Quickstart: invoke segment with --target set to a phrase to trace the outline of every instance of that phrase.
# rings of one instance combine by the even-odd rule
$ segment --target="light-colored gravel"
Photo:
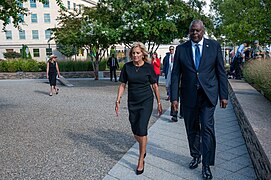
[[[122,99],[121,106],[120,116],[116,117],[114,109],[117,91],[118,83],[102,80],[97,81],[91,80],[78,80],[74,79],[70,81],[75,87],[67,87],[59,85],[60,90],[58,95],[49,96],[49,85],[46,80],[6,80],[0,81],[0,179],[102,179],[113,166],[126,152],[135,142],[131,132],[126,104],[127,98],[127,91]],[[161,97],[164,109],[168,109],[170,103],[164,100],[166,96],[165,91],[165,87],[160,86]],[[157,117],[156,104],[154,102],[154,111],[149,125],[154,123]]]

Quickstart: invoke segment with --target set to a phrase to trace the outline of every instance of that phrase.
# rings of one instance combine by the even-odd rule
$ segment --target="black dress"
[[[56,62],[50,63],[52,62],[48,62],[49,64],[49,71],[48,76],[49,74],[49,80],[50,86],[56,86],[56,79],[57,73],[56,66]]]
[[[145,62],[141,67],[136,67],[133,62],[129,62],[124,65],[120,75],[119,81],[123,83],[128,83],[128,99],[129,121],[130,121],[133,134],[140,136],[146,136],[147,134],[148,123],[153,109],[153,100],[154,98],[152,89],[150,85],[156,83],[156,76],[152,65]]]

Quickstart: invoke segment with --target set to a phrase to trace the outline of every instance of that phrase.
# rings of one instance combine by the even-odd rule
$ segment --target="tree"
[[[111,45],[116,43],[119,36],[118,31],[109,24],[107,20],[110,15],[103,12],[103,9],[98,8],[94,7],[83,7],[82,14],[78,12],[73,13],[65,11],[61,11],[60,15],[58,19],[60,27],[53,29],[54,37],[57,44],[61,44],[63,46],[59,50],[64,53],[69,52],[69,47],[75,47],[76,51],[80,48],[86,49],[91,61],[92,61],[96,81],[98,79],[99,63],[104,56],[107,50]],[[64,51],[60,50],[66,50]]]
[[[29,11],[26,7],[25,9],[22,5],[24,1],[25,2],[28,0],[1,0],[0,3],[0,20],[3,21],[3,29],[5,29],[6,25],[10,23],[10,17],[12,17],[12,22],[15,27],[18,27],[22,20],[20,16],[20,14],[27,15]],[[57,3],[59,7],[63,9],[65,8],[62,2],[62,0],[56,0]],[[40,2],[45,3],[49,0],[39,0]]]
[[[233,0],[212,0],[212,8],[215,14],[214,13],[213,19],[215,23],[216,31],[216,36],[225,35],[232,43],[242,42],[246,40],[253,42],[256,38],[262,42],[270,42],[271,32],[271,24],[269,14],[271,13],[270,11],[271,1],[265,0],[242,0],[241,2]]]
[[[59,27],[60,28],[55,28],[51,29],[53,33],[53,37],[50,39],[55,39],[56,44],[58,44],[58,51],[60,52],[67,57],[70,57],[77,54],[79,48],[83,46],[84,46],[81,35],[81,28],[82,16],[77,12],[71,12],[63,10],[60,10],[60,15],[57,19]]]
[[[102,8],[105,13],[110,14],[108,21],[111,22],[115,22],[112,24],[120,33],[119,42],[124,44],[128,46],[134,41],[139,41],[147,44],[147,50],[151,53],[157,50],[160,44],[166,44],[171,43],[174,39],[179,38],[181,39],[188,34],[188,27],[190,22],[194,19],[203,17],[199,12],[189,6],[189,5],[182,1],[166,0],[141,0],[143,1],[135,0],[126,1],[124,0],[100,0],[98,4],[98,8]]]
[[[177,38],[181,39],[188,34],[188,27],[191,21],[196,18],[209,22],[205,24],[212,26],[211,21],[206,17],[198,12],[198,10],[192,8],[187,4],[182,1],[156,0],[148,1],[150,0],[132,0],[128,1],[124,0],[100,0],[96,7],[83,7],[82,14],[78,13],[71,13],[63,11],[58,19],[60,27],[53,30],[54,34],[54,38],[57,43],[67,46],[71,46],[79,48],[83,47],[88,53],[93,60],[95,76],[95,79],[98,79],[98,70],[100,61],[111,45],[124,43],[128,48],[132,42],[139,41],[147,44],[148,51],[151,53],[157,50],[160,44],[166,44],[170,43]]]

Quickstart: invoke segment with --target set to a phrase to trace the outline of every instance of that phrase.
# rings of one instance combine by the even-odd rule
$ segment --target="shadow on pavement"
[[[135,141],[131,135],[118,131],[112,130],[96,129],[92,129],[88,131],[91,133],[88,133],[84,134],[75,132],[69,130],[65,132],[64,132],[67,136],[68,137],[73,140],[75,145],[78,144],[82,143],[86,144],[91,148],[95,148],[99,150],[100,152],[109,157],[118,161],[127,151],[135,142]]]

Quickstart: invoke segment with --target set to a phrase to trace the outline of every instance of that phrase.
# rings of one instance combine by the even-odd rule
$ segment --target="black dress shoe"
[[[174,122],[178,122],[178,120],[176,116],[174,116],[170,119]]]
[[[202,175],[204,179],[209,180],[213,178],[211,171],[209,166],[207,166],[203,165],[202,168]]]
[[[199,157],[200,158],[193,157],[192,161],[190,162],[189,167],[190,169],[194,169],[198,167],[198,164],[202,163],[201,162],[201,158]]]
[[[143,160],[143,169],[141,170],[136,169],[138,170],[136,170],[136,174],[139,175],[143,173],[144,171],[144,166],[145,162]]]

